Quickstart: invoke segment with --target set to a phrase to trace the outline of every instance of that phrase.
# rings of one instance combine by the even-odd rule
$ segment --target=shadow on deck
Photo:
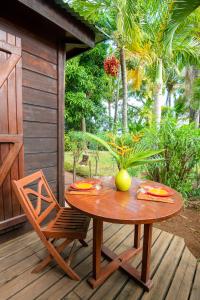
[[[0,246],[0,300],[17,299],[21,300],[34,299],[67,299],[71,300],[90,299],[121,299],[125,300],[129,299],[174,300],[181,300],[185,299],[196,300],[200,300],[200,265],[185,245],[184,240],[179,237],[163,231],[154,228],[153,235],[152,253],[151,262],[151,274],[154,284],[152,290],[148,293],[144,292],[134,281],[121,271],[117,271],[100,287],[96,289],[91,289],[87,282],[87,279],[91,273],[92,267],[92,227],[90,226],[87,238],[89,247],[80,249],[74,259],[72,264],[76,271],[83,279],[79,282],[70,280],[58,267],[53,264],[40,274],[32,274],[31,270],[46,254],[42,244],[34,232],[32,232],[5,243]],[[133,226],[110,224],[105,223],[104,230],[104,241],[107,246],[119,253],[130,247],[133,242]],[[141,262],[141,253],[131,263],[140,270]]]

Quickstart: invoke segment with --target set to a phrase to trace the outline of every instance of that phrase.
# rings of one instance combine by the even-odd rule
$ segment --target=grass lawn
[[[99,151],[98,170],[97,176],[113,176],[116,174],[117,170],[117,166],[111,155],[106,151]],[[72,172],[73,168],[73,157],[72,152],[65,152],[65,170],[71,172]],[[84,177],[88,177],[89,175],[89,166],[85,166],[77,164],[77,175],[83,176]],[[89,158],[91,162],[92,176],[96,175],[95,174],[95,154],[93,151],[89,151]],[[82,155],[79,160],[80,162],[82,158]]]

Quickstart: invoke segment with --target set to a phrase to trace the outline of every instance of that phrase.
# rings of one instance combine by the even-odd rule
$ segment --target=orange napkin
[[[162,197],[150,195],[147,193],[145,189],[141,188],[139,188],[137,192],[137,199],[140,200],[144,200],[158,202],[170,203],[173,204],[174,202],[174,200],[170,197]]]

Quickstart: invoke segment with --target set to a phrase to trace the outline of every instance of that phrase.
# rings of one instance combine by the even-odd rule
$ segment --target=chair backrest
[[[54,209],[59,210],[60,206],[55,198],[53,193],[47,182],[42,170],[25,177],[17,181],[13,180],[13,186],[14,190],[23,209],[28,219],[35,229],[41,226],[40,225],[46,218]],[[33,199],[30,198],[35,198],[35,205],[33,205]],[[42,209],[44,203],[46,207]]]

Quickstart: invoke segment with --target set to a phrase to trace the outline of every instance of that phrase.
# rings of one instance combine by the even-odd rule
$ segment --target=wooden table
[[[152,236],[152,227],[153,223],[165,220],[179,213],[183,205],[181,194],[175,191],[173,196],[174,204],[168,203],[155,202],[149,201],[137,200],[136,193],[139,185],[142,181],[138,179],[134,178],[132,182],[132,188],[127,192],[116,191],[114,184],[114,179],[111,177],[102,177],[103,185],[111,188],[107,193],[96,196],[82,195],[72,195],[66,194],[66,202],[72,207],[77,209],[93,218],[93,277],[88,280],[93,289],[101,284],[115,271],[120,267],[122,269],[126,272],[139,284],[148,292],[152,286],[152,282],[150,279],[150,263]],[[117,255],[109,249],[102,245],[103,231],[103,221],[114,223],[125,224],[135,224],[135,230],[133,248],[129,249],[118,255]],[[141,274],[127,262],[141,251],[142,249],[142,267]],[[101,253],[112,261],[105,266],[101,268]],[[141,233],[141,224],[144,224],[143,246],[140,245]],[[150,184],[158,185],[157,183],[149,181]]]

